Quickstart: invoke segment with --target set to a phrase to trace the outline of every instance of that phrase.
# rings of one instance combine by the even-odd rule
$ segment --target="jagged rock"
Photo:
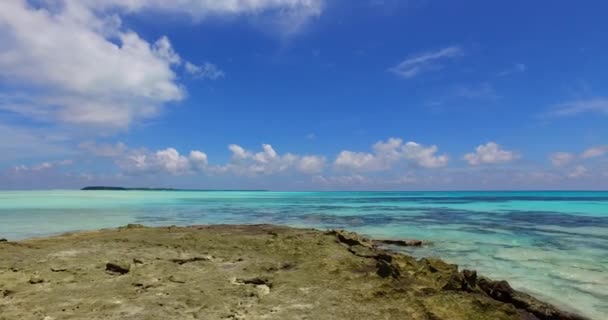
[[[123,275],[129,272],[131,265],[123,262],[109,262],[107,263],[106,264],[106,272],[113,274],[118,274]]]
[[[348,248],[349,251],[354,254],[360,257],[369,258],[373,258],[378,254],[372,248],[365,246],[360,245],[356,244],[358,245],[353,245]]]
[[[356,233],[350,232],[343,230],[331,230],[328,234],[335,235],[340,242],[350,246],[358,245],[366,247],[372,247],[372,243],[369,239],[362,237]]]
[[[409,240],[391,239],[382,239],[378,240],[374,239],[372,243],[379,244],[393,245],[400,246],[412,246],[419,247],[427,244],[429,243],[421,240],[407,239]]]
[[[380,277],[385,278],[391,277],[393,278],[397,278],[400,276],[400,272],[398,267],[385,260],[378,259],[376,264],[377,270],[376,274],[377,273]]]
[[[118,228],[119,230],[128,229],[134,229],[145,228],[145,226],[141,224],[127,224],[126,226],[122,226]]]
[[[452,273],[456,273],[458,270],[458,266],[454,264],[450,264],[436,258],[424,258],[420,260],[421,264],[426,267],[433,273],[439,272]]]
[[[552,305],[541,301],[525,293],[514,290],[507,281],[495,281],[482,277],[477,281],[478,287],[494,299],[511,304],[517,308],[525,310],[531,313],[538,318],[542,320],[584,320],[587,318],[567,312],[558,309]]]

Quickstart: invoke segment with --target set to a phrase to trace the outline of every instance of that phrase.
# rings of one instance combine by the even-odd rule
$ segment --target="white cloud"
[[[319,156],[304,156],[300,158],[300,159],[297,165],[297,170],[301,172],[309,174],[318,173],[322,171],[326,161],[325,157]]]
[[[575,167],[573,171],[571,171],[568,175],[569,178],[578,178],[583,177],[588,175],[588,170],[585,166],[579,165]]]
[[[322,12],[324,0],[225,0],[221,1],[209,0],[180,0],[176,1],[154,0],[80,0],[84,5],[97,10],[119,9],[129,12],[133,12],[149,10],[187,14],[199,19],[208,16],[251,15],[259,14],[263,12],[269,12],[276,11],[280,13],[296,12],[300,15],[307,15],[314,16],[318,15]]]
[[[278,154],[270,144],[263,144],[261,152],[255,153],[235,144],[227,146],[232,153],[232,157],[230,163],[215,168],[215,172],[230,172],[238,175],[253,176],[263,174],[272,174],[284,172],[290,169],[294,169],[301,173],[308,174],[318,173],[323,170],[325,163],[325,158],[321,156],[311,155],[302,156],[288,153],[282,155]]]
[[[597,99],[581,100],[569,102],[556,106],[553,110],[546,114],[546,116],[558,117],[562,117],[573,116],[584,113],[596,113],[608,115],[608,98],[595,98]]]
[[[233,16],[252,17],[255,23],[264,25],[273,31],[288,35],[298,32],[313,19],[321,15],[324,7],[325,0],[181,0],[177,1],[155,0],[83,0],[82,4],[96,11],[119,11],[125,13],[131,13],[145,11],[179,14],[187,14],[197,21],[210,17],[229,17]]]
[[[570,164],[576,157],[574,154],[566,152],[555,152],[557,153],[553,153],[549,156],[551,163],[552,161],[553,166],[558,167],[564,166]]]
[[[197,66],[181,58],[165,35],[152,44],[121,24],[121,15],[138,13],[142,11],[153,11],[163,14],[188,14],[197,19],[213,16],[244,16],[275,17],[284,26],[276,30],[295,30],[311,18],[320,15],[323,7],[323,0],[247,0],[225,1],[189,0],[172,1],[156,0],[55,0],[35,1],[35,6],[24,0],[8,0],[0,3],[0,80],[8,92],[20,92],[19,98],[0,99],[0,110],[10,111],[33,119],[54,123],[66,123],[110,131],[126,129],[133,123],[158,116],[167,103],[180,101],[186,97],[186,90],[180,85],[174,67],[186,64],[185,70],[199,76],[214,79],[223,77],[225,73],[212,63]]]
[[[207,62],[200,66],[193,64],[187,61],[184,66],[186,72],[192,75],[193,77],[198,78],[214,80],[220,79],[225,77],[225,73],[214,64]]]
[[[465,154],[463,158],[470,164],[474,166],[484,164],[493,164],[509,162],[519,158],[519,155],[511,151],[504,150],[497,144],[493,142],[489,142],[484,145],[479,145],[474,153]]]
[[[447,165],[448,159],[447,155],[437,155],[438,147],[434,146],[425,147],[415,142],[410,142],[404,143],[402,139],[396,138],[391,138],[386,141],[380,141],[373,145],[374,153],[356,152],[345,150],[340,152],[334,162],[335,166],[339,168],[361,171],[376,171],[387,170],[400,161],[413,165],[428,168],[435,168]]]
[[[40,163],[36,165],[31,166],[21,165],[15,166],[12,171],[17,174],[32,173],[50,170],[61,166],[65,166],[73,164],[73,160],[65,159],[67,160],[55,161],[49,161]]]
[[[175,148],[167,148],[167,149],[150,152],[143,150],[132,150],[125,156],[117,159],[116,163],[125,173],[130,175],[145,174],[160,174],[181,175],[196,172],[205,171],[208,165],[207,155],[200,151],[191,151],[189,156],[181,155]]]
[[[388,70],[406,79],[415,77],[419,74],[442,68],[442,66],[438,62],[442,60],[462,56],[465,52],[459,47],[455,46],[451,46],[438,50],[439,51],[428,52],[408,57],[397,65]]]
[[[601,145],[603,146],[598,146],[589,148],[584,151],[581,156],[584,159],[586,159],[598,157],[608,154],[608,145]]]
[[[132,31],[120,29],[120,20],[105,16],[97,16],[78,2],[68,1],[53,10],[31,7],[23,1],[0,1],[0,40],[3,44],[0,48],[0,78],[10,85],[27,85],[29,99],[10,105],[1,104],[1,108],[42,120],[116,128],[125,128],[134,120],[149,118],[157,114],[163,103],[182,100],[185,91],[175,82],[176,76],[170,66],[180,60],[165,36],[152,46]]]

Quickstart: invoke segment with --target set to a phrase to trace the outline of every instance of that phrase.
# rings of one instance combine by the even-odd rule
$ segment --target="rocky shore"
[[[418,259],[388,250],[392,246],[419,246],[427,243],[413,240],[370,240],[346,231],[325,231],[265,225],[246,226],[232,225],[150,228],[135,224],[116,229],[66,234],[60,236],[16,242],[0,240],[0,320],[25,319],[48,320],[71,319],[422,319],[434,320],[443,319],[557,319],[576,320],[585,318],[558,309],[529,295],[512,289],[506,281],[495,281],[436,259]]]

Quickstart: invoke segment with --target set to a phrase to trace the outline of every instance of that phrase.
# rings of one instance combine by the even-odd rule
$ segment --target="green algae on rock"
[[[561,311],[526,294],[514,290],[504,281],[494,281],[477,275],[476,271],[459,271],[457,266],[438,259],[419,259],[386,250],[377,242],[349,232],[337,230],[328,232],[265,225],[247,226],[232,225],[152,228],[132,225],[125,228],[68,234],[55,237],[0,243],[0,319],[312,319],[584,319],[578,316]]]

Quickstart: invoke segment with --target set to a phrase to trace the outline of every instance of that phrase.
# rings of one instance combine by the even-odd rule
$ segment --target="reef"
[[[49,320],[68,319],[412,319],[416,320],[463,319],[560,319],[577,320],[585,318],[565,311],[512,288],[506,281],[495,281],[436,258],[419,259],[390,250],[396,246],[413,246],[432,245],[423,241],[391,239],[375,240],[342,230],[327,231],[267,225],[230,225],[150,228],[139,225],[130,225],[116,229],[72,233],[45,238],[0,242],[0,320],[23,319]]]

